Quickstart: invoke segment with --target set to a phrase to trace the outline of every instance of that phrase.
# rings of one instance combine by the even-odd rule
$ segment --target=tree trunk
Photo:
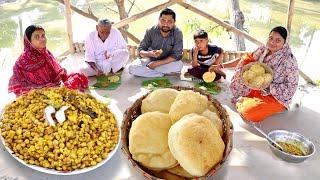
[[[239,2],[238,0],[229,0],[230,4],[229,13],[230,11],[230,20],[231,24],[240,30],[243,31],[243,25],[245,21],[244,16],[241,10],[240,11]],[[244,38],[234,33],[233,32],[232,36],[234,40],[235,46],[237,49],[238,50],[243,51],[246,49],[245,44]]]
[[[120,20],[124,19],[128,17],[128,13],[126,12],[124,4],[124,0],[114,0],[117,5],[120,17]],[[127,42],[128,42],[128,38],[126,33],[123,32],[126,31],[127,31],[129,27],[129,25],[125,25],[125,26],[118,29],[121,31],[122,35]]]

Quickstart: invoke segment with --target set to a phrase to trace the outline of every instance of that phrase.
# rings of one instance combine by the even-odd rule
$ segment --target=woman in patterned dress
[[[235,103],[240,102],[244,99],[241,97],[253,98],[257,98],[261,100],[260,103],[252,107],[241,113],[242,117],[250,121],[259,122],[272,115],[283,111],[288,108],[293,96],[297,89],[299,78],[299,72],[297,62],[287,42],[287,30],[283,27],[279,26],[272,29],[269,34],[269,37],[265,46],[264,45],[260,47],[255,51],[246,55],[245,58],[238,59],[222,64],[216,66],[215,68],[225,68],[236,67],[234,76],[231,81],[230,89],[233,95],[232,102]],[[273,79],[269,87],[263,90],[253,90],[245,85],[241,77],[242,68],[247,64],[256,61],[261,61],[269,66],[273,71]]]

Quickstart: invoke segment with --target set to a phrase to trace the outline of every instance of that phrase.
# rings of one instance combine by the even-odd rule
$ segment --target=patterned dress
[[[286,42],[282,49],[270,55],[264,57],[268,49],[264,46],[259,47],[257,50],[252,53],[253,58],[255,61],[260,60],[272,68],[274,75],[273,80],[270,86],[267,90],[263,95],[271,95],[280,103],[287,108],[288,108],[293,96],[297,89],[299,78],[299,74],[297,62],[291,51],[291,49]],[[237,66],[235,72],[235,74],[231,81],[230,89],[234,96],[232,100],[235,103],[239,97],[244,97],[250,94],[252,90],[246,86],[241,78],[241,71],[245,63],[242,59]]]

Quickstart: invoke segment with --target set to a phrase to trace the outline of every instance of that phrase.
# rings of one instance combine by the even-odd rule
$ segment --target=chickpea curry
[[[115,117],[110,111],[106,105],[98,101],[92,96],[65,88],[61,87],[57,88],[48,88],[33,90],[26,94],[19,97],[13,102],[5,107],[3,116],[0,122],[0,126],[1,134],[5,141],[6,146],[12,150],[14,154],[28,164],[35,165],[60,171],[70,171],[87,167],[93,166],[107,158],[108,154],[115,148],[119,140],[119,131]],[[44,114],[44,110],[47,105],[53,106],[56,110],[63,106],[69,107],[65,112],[66,120],[62,123],[56,123],[55,126],[50,126],[46,120]]]

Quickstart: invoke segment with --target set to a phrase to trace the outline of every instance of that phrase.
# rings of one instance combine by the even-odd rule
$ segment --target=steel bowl
[[[291,142],[295,142],[295,144],[298,144],[299,148],[303,151],[305,155],[303,156],[299,156],[291,154],[285,152],[280,150],[273,145],[272,146],[272,142],[268,140],[269,146],[273,153],[278,157],[288,162],[297,163],[302,162],[313,155],[315,152],[315,147],[313,143],[311,141],[300,134],[283,130],[275,130],[268,133],[268,136],[275,141],[286,142],[290,143]]]

